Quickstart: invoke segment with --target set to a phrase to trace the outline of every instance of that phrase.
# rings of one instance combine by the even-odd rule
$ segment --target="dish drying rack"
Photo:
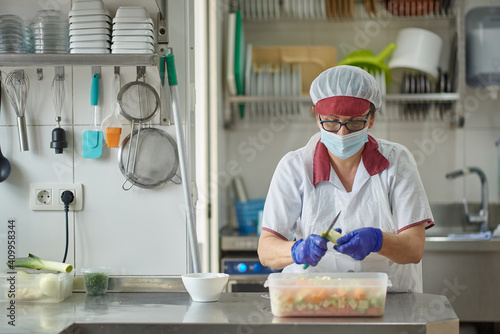
[[[231,0],[230,7],[232,11],[241,11],[243,19],[255,21],[278,20],[286,21],[293,20],[322,20],[333,21],[358,20],[378,18],[383,19],[403,19],[405,20],[413,18],[443,18],[455,16],[454,0],[266,0],[262,1],[236,0]]]

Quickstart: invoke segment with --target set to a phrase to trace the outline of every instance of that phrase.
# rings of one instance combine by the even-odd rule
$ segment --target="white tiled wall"
[[[12,171],[8,179],[0,184],[0,263],[4,263],[6,258],[6,233],[8,219],[15,219],[17,225],[16,242],[16,256],[27,256],[30,252],[50,260],[61,261],[64,253],[65,231],[65,217],[63,211],[31,211],[29,207],[29,188],[31,183],[63,182],[83,184],[83,210],[69,213],[69,244],[68,263],[73,263],[77,270],[85,266],[110,266],[117,275],[160,275],[181,274],[187,272],[187,237],[182,187],[171,182],[154,189],[145,189],[134,187],[128,191],[122,190],[122,184],[125,180],[118,167],[117,154],[118,148],[110,149],[104,146],[102,156],[97,159],[83,159],[81,150],[83,132],[88,129],[90,118],[90,98],[91,66],[65,66],[66,99],[62,125],[66,131],[69,147],[61,154],[56,155],[50,147],[51,132],[55,125],[51,85],[54,74],[54,67],[43,67],[43,80],[37,80],[36,67],[25,68],[31,80],[27,117],[30,150],[24,153],[19,150],[15,115],[3,89],[0,122],[0,143],[3,153],[12,163]],[[183,33],[174,29],[170,35],[170,42],[175,51],[181,101],[181,112],[185,112],[186,98],[186,60],[187,40]],[[113,67],[101,67],[99,106],[99,121],[112,113],[115,99],[112,95]],[[30,1],[23,0],[16,2],[0,0],[0,12],[21,13],[29,19],[38,8]],[[122,5],[144,5],[155,18],[156,9],[155,2],[105,0],[105,4],[112,14]],[[175,2],[169,12],[169,22],[184,27],[185,2]],[[147,81],[163,96],[157,69],[153,67],[147,67]],[[121,85],[136,79],[136,67],[121,67]],[[176,134],[173,126],[159,126],[158,115],[152,124],[170,134],[175,140]],[[71,1],[51,2],[67,13]],[[130,130],[125,120],[122,140]],[[1,67],[2,72],[8,73],[12,68]],[[39,6],[50,5],[43,1],[38,1]],[[23,5],[29,9],[22,12]]]

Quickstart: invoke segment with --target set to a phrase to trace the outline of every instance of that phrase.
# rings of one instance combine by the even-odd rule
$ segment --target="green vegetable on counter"
[[[35,269],[40,270],[52,270],[56,271],[70,273],[74,267],[72,265],[64,263],[44,260],[30,253],[29,257],[15,258],[16,260],[7,262],[8,267],[19,267]]]
[[[105,294],[108,286],[108,275],[104,273],[88,273],[84,275],[84,283],[87,294],[92,295],[100,295]]]

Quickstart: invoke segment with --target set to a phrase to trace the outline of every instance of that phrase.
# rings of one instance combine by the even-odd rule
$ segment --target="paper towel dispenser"
[[[469,86],[477,87],[496,86],[500,86],[500,44],[498,41],[500,34],[500,6],[489,6],[487,7],[477,7],[470,10],[466,15],[465,19],[466,41],[466,81]]]

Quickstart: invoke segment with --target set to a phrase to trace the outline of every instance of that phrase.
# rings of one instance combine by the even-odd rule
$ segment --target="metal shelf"
[[[387,102],[410,102],[414,101],[433,102],[443,102],[458,101],[459,97],[459,93],[431,93],[427,94],[391,94],[383,96],[382,99]],[[311,102],[310,96],[306,95],[300,96],[232,96],[228,98],[229,102],[233,103],[256,102],[278,102],[282,101],[289,102]]]
[[[62,66],[62,65],[75,66],[85,66],[89,65],[96,66],[157,66],[158,60],[157,54],[0,54],[0,66],[9,67],[16,67],[20,66],[25,67]]]

